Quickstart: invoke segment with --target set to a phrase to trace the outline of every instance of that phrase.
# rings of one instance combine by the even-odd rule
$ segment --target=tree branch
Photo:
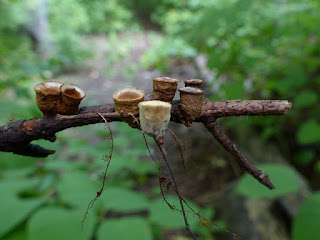
[[[0,151],[9,152],[22,155],[38,157],[45,157],[55,152],[51,150],[47,150],[35,145],[30,144],[33,140],[44,139],[53,142],[56,140],[55,134],[66,129],[70,128],[99,123],[101,122],[101,117],[99,113],[109,122],[116,121],[122,121],[120,115],[115,112],[113,103],[99,106],[83,107],[77,115],[60,115],[50,118],[36,118],[28,120],[19,120],[12,123],[7,126],[0,127]],[[195,122],[203,122],[204,120],[211,123],[220,117],[237,116],[249,116],[282,115],[288,112],[291,107],[291,103],[285,100],[254,100],[250,101],[244,100],[219,101],[213,102],[206,100],[203,105],[203,115]],[[171,121],[179,123],[184,123],[186,122],[179,110],[179,101],[172,102]]]
[[[255,178],[261,183],[266,186],[270,189],[274,189],[275,188],[273,184],[271,182],[268,176],[268,174],[264,173],[262,170],[258,169],[253,165],[243,156],[242,155],[236,147],[231,141],[228,137],[228,136],[223,133],[216,122],[216,121],[211,122],[206,119],[205,118],[203,122],[206,127],[213,135],[220,144],[224,147],[226,151],[233,155],[233,156],[245,170]]]

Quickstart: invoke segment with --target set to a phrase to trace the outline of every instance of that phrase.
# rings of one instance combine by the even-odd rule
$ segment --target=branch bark
[[[33,140],[44,139],[53,142],[56,140],[55,134],[66,129],[76,127],[98,123],[102,122],[99,113],[109,122],[116,121],[122,121],[120,115],[116,113],[113,104],[108,104],[99,106],[83,107],[77,115],[58,115],[52,118],[35,118],[28,120],[19,120],[9,124],[10,125],[0,127],[0,151],[9,152],[26,156],[45,157],[54,153],[54,151],[44,149],[36,145],[30,144]],[[291,103],[285,100],[242,100],[220,101],[210,101],[206,100],[203,105],[203,115],[195,122],[213,122],[218,118],[232,116],[254,116],[277,115],[282,115],[288,112],[291,107]],[[186,121],[179,110],[179,101],[172,102],[171,121],[179,123],[185,123]]]

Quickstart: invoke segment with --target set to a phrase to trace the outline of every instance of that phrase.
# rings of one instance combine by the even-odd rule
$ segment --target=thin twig
[[[186,213],[184,209],[183,202],[181,195],[178,189],[177,184],[174,177],[173,173],[169,164],[166,158],[166,154],[165,150],[163,146],[163,139],[161,138],[155,138],[155,140],[161,152],[163,158],[166,164],[173,182],[176,192],[178,196],[181,208],[183,214],[184,222],[185,220],[186,229],[192,237],[195,240],[196,240],[196,238],[193,232],[191,231],[190,226],[187,219]]]
[[[245,158],[231,141],[226,134],[223,133],[219,127],[216,121],[209,122],[204,120],[204,124],[208,130],[212,133],[216,140],[223,146],[226,151],[233,155],[233,156],[244,169],[261,183],[270,189],[275,189],[275,187],[270,180],[267,173],[264,173],[262,170],[258,169],[253,165]]]
[[[97,199],[100,197],[104,189],[105,185],[106,177],[107,173],[112,157],[114,144],[113,142],[113,138],[112,131],[105,117],[104,117],[99,113],[98,113],[104,121],[108,127],[111,140],[111,147],[108,154],[103,157],[104,159],[107,163],[107,165],[103,174],[103,178],[102,185],[100,189],[96,194],[95,198],[90,201],[88,205],[82,221],[82,229],[88,213],[90,208],[92,208]]]
[[[179,138],[177,136],[172,130],[168,128],[168,130],[174,139],[177,144],[179,148],[181,159],[184,169],[186,169],[185,164],[185,157],[184,152],[185,150],[183,144]]]

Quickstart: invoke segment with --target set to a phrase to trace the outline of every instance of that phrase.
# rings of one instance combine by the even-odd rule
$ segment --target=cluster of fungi
[[[202,80],[197,79],[185,80],[185,87],[179,89],[180,95],[180,100],[173,100],[177,90],[178,80],[170,77],[154,77],[153,82],[153,92],[146,95],[143,90],[133,87],[127,87],[117,90],[113,95],[114,104],[109,104],[97,106],[83,107],[79,109],[80,102],[85,97],[85,93],[79,86],[72,84],[64,84],[52,81],[38,84],[34,87],[38,107],[43,113],[44,117],[27,120],[12,121],[9,125],[0,127],[0,151],[11,152],[22,155],[37,157],[46,157],[55,152],[30,143],[34,140],[43,139],[53,142],[57,139],[55,133],[69,128],[104,122],[122,121],[127,123],[133,128],[140,129],[142,133],[152,136],[160,150],[165,164],[168,170],[172,188],[179,198],[181,209],[177,209],[167,201],[161,188],[164,177],[159,177],[159,182],[162,195],[169,207],[182,213],[186,228],[192,238],[197,239],[190,228],[187,217],[188,212],[196,214],[205,227],[212,223],[194,211],[181,195],[169,163],[167,160],[163,137],[170,121],[183,124],[188,127],[192,126],[192,122],[201,122],[215,138],[237,161],[244,170],[270,189],[275,189],[267,174],[250,163],[239,151],[226,134],[223,133],[216,122],[218,118],[232,116],[252,116],[283,115],[291,109],[291,103],[285,100],[234,100],[214,101],[204,100],[204,92],[202,88]],[[86,215],[88,210],[102,193],[104,187],[107,171],[112,156],[113,142],[110,151],[105,158],[107,165],[103,178],[103,183],[95,198],[89,203]],[[160,166],[155,160],[160,172]],[[112,133],[108,124],[111,137]]]

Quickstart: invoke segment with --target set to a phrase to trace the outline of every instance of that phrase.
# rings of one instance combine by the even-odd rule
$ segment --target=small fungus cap
[[[196,95],[200,95],[204,94],[204,91],[200,89],[193,87],[182,87],[184,88],[180,88],[179,91],[183,93],[187,93]]]
[[[47,81],[49,82],[40,83],[34,86],[34,90],[36,93],[40,93],[46,95],[60,95],[60,88],[63,84],[59,82],[51,81]]]
[[[155,100],[151,101],[147,101],[141,102],[139,103],[139,107],[144,108],[162,108],[171,109],[171,104],[166,102]]]
[[[119,89],[113,94],[113,99],[115,99],[120,102],[131,101],[135,101],[140,99],[144,97],[145,94],[143,90],[134,87],[128,86],[127,87]]]
[[[78,86],[74,84],[63,84],[60,88],[61,92],[66,96],[73,99],[83,99],[86,95],[85,91],[81,88]]]
[[[158,81],[172,83],[178,83],[179,81],[180,80],[164,76],[157,76],[159,77],[154,77],[153,79],[154,81]]]
[[[203,80],[199,79],[189,79],[184,81],[185,83],[202,84]]]

